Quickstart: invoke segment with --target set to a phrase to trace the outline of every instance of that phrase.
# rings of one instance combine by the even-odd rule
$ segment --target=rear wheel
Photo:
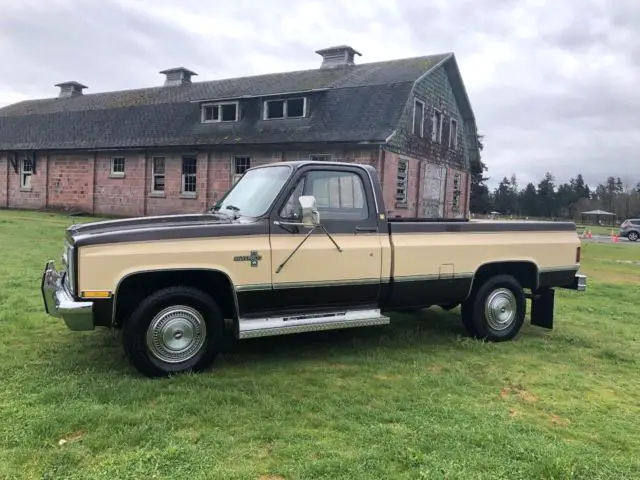
[[[636,232],[633,231],[629,233],[627,237],[628,239],[629,240],[634,242],[638,240],[639,238],[639,234]]]
[[[220,349],[224,324],[219,308],[209,296],[199,290],[189,287],[170,287],[158,291],[141,302],[126,322],[123,329],[123,342],[126,356],[137,370],[146,376],[155,377],[190,371],[201,371],[212,364]]]
[[[522,287],[518,280],[509,275],[497,275],[483,281],[473,289],[472,293],[462,306],[462,321],[469,334],[477,338],[495,342],[510,340],[514,338],[520,330],[524,322],[526,311],[526,301]]]

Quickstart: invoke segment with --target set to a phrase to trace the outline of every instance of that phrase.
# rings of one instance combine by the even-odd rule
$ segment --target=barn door
[[[426,163],[423,170],[421,207],[420,212],[420,216],[430,218],[443,218],[445,213],[446,173],[446,167]]]

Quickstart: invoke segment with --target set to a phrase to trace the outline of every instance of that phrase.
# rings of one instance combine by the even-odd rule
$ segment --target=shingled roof
[[[380,142],[385,140],[397,125],[415,81],[435,66],[450,58],[453,54],[441,54],[373,63],[270,74],[158,87],[23,101],[0,109],[0,150],[33,150],[88,149],[175,146],[265,144],[331,142]],[[263,121],[249,102],[243,106],[243,116],[238,122],[200,123],[200,101],[257,98],[295,92],[310,92],[314,94],[311,113],[307,118]]]

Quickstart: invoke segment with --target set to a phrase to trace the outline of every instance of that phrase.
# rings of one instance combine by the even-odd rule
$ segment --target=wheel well
[[[533,291],[537,289],[539,281],[538,268],[533,262],[523,261],[514,261],[512,262],[498,262],[485,264],[479,267],[474,276],[473,282],[475,287],[476,283],[496,275],[506,274],[514,277],[521,283],[522,287]]]
[[[236,313],[235,292],[229,278],[222,272],[211,270],[197,270],[170,270],[135,273],[124,278],[116,289],[114,317],[114,326],[120,328],[124,322],[130,315],[141,299],[160,289],[177,285],[197,288],[211,296],[218,305],[225,319],[235,319]]]

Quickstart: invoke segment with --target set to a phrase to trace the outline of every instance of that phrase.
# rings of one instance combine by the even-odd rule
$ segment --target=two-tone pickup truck
[[[449,309],[460,305],[462,322],[471,336],[490,341],[512,340],[525,322],[526,298],[531,298],[531,324],[553,328],[554,287],[585,291],[587,278],[580,274],[580,242],[574,223],[452,220],[412,218],[388,218],[377,173],[373,167],[349,163],[300,161],[274,163],[250,169],[208,213],[150,217],[95,222],[68,227],[60,272],[51,260],[46,264],[41,287],[47,314],[62,318],[70,330],[91,330],[98,326],[121,329],[126,356],[139,371],[150,377],[185,371],[201,371],[213,362],[227,336],[246,338],[350,327],[389,324],[388,312],[437,306]]]

